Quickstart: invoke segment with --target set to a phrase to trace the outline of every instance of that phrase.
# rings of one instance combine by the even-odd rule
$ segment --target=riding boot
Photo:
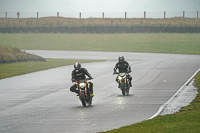
[[[92,96],[94,96],[93,91],[93,85],[94,87],[93,83],[90,83],[90,89],[89,93],[90,91],[90,96],[94,97]]]
[[[131,88],[132,86],[132,84],[130,80],[129,85]]]
[[[129,86],[132,87],[132,78],[130,74],[129,77]]]
[[[79,96],[79,91],[77,90],[75,90],[75,94],[76,92]]]

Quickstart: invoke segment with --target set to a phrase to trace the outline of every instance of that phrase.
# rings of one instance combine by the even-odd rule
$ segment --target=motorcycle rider
[[[131,67],[130,67],[128,62],[126,61],[125,60],[123,56],[122,56],[118,58],[118,62],[116,64],[114,69],[114,73],[112,74],[116,74],[117,68],[118,70],[118,72],[121,73],[130,73],[131,71]],[[127,74],[129,75],[127,75],[130,82],[129,81],[129,86],[132,87],[132,82],[131,84],[132,79],[131,75]],[[118,76],[116,79],[116,82],[118,82]]]
[[[75,82],[79,80],[83,80],[87,77],[84,75],[86,75],[90,78],[88,79],[93,79],[92,77],[87,70],[88,69],[82,68],[80,63],[76,62],[74,65],[74,71],[73,69],[71,76],[72,74],[72,82]],[[71,86],[70,89],[71,92],[74,92],[78,94],[79,93],[77,89],[78,86],[75,84]],[[89,90],[90,96],[94,97],[92,96],[94,96],[93,91],[93,83],[91,82],[88,83],[90,84],[89,87],[90,85]]]

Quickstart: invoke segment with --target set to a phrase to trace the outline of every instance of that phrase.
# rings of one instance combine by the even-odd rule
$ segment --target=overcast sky
[[[92,13],[99,12],[128,12],[151,11],[155,12],[174,11],[200,11],[200,0],[0,0],[0,12],[23,12],[88,12]]]

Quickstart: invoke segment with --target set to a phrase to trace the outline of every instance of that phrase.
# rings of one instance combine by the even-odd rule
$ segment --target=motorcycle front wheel
[[[123,95],[125,95],[126,91],[125,93],[125,84],[123,83],[120,84],[120,88],[121,90]]]
[[[122,89],[122,94],[125,95],[125,91],[126,90]]]
[[[81,92],[80,100],[81,100],[83,106],[86,107],[86,103],[85,92]]]

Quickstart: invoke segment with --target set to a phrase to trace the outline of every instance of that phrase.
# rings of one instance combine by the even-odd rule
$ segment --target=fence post
[[[20,13],[18,12],[17,11],[18,20],[19,18]]]
[[[5,18],[7,18],[7,12],[5,12]]]
[[[79,14],[79,18],[81,19],[81,11]]]
[[[198,10],[197,12],[197,19],[198,17]]]
[[[164,18],[166,18],[166,12],[164,10]]]
[[[102,14],[102,18],[104,18],[104,11]]]
[[[144,18],[146,18],[146,11],[144,11]]]
[[[127,15],[126,11],[125,14],[125,20],[127,16]]]
[[[183,19],[185,16],[185,11],[183,11]]]
[[[59,12],[57,12],[57,17],[59,17]]]

